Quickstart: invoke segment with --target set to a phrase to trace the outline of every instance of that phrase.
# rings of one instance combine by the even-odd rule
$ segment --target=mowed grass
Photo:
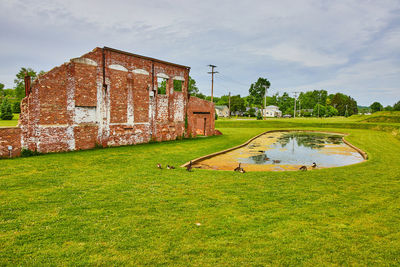
[[[220,121],[216,125],[225,135],[207,138],[38,156],[0,161],[0,265],[194,265],[198,266],[225,265],[400,265],[400,141],[391,133],[371,130],[334,127],[328,128],[311,127],[312,122],[292,124],[259,122],[258,128],[250,120],[248,128],[243,122]],[[225,171],[196,170],[190,174],[183,169],[163,170],[156,169],[156,163],[178,166],[193,158],[240,144],[259,133],[278,128],[340,131],[350,133],[347,139],[367,152],[371,158],[366,162],[350,166],[304,172],[255,172],[243,174]]]
[[[19,114],[13,114],[13,119],[11,120],[1,120],[0,118],[0,127],[13,127],[17,126],[19,117]]]

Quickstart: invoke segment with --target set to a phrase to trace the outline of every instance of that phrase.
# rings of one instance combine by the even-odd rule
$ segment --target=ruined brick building
[[[94,148],[98,145],[105,146],[115,146],[145,143],[151,140],[161,141],[174,140],[181,137],[199,134],[214,135],[214,103],[193,97],[188,94],[189,67],[104,47],[95,50],[61,65],[40,76],[30,85],[30,78],[26,79],[26,96],[21,103],[21,113],[18,127],[0,128],[0,156],[8,156],[11,151],[11,156],[18,156],[22,148],[43,153]]]

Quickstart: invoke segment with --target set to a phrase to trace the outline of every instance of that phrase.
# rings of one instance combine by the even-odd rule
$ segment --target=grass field
[[[364,123],[359,127],[354,120],[300,119],[281,121],[217,121],[217,126],[225,135],[207,138],[46,155],[0,161],[0,265],[198,265],[395,265],[400,265],[400,142],[398,136],[399,124]],[[350,166],[304,172],[256,172],[243,174],[224,171],[196,170],[191,173],[179,168],[175,170],[160,170],[155,167],[157,162],[178,166],[191,159],[240,144],[259,133],[278,128],[291,129],[331,130],[350,133],[347,139],[368,153],[370,158],[367,162]]]
[[[0,127],[12,127],[17,126],[19,117],[19,114],[13,114],[13,119],[11,120],[0,120]]]

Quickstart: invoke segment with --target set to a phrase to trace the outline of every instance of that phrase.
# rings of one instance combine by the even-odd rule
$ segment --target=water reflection
[[[269,161],[270,160],[265,153],[265,152],[263,153],[258,155],[250,156],[249,158],[256,164],[263,164]]]
[[[335,166],[341,166],[354,163],[359,161],[362,156],[343,143],[341,135],[307,132],[286,132],[276,136],[276,140],[271,144],[261,142],[264,138],[250,143],[247,147],[251,155],[246,157],[239,157],[238,161],[243,163],[254,164],[269,164],[292,165],[312,165],[315,161],[320,166],[328,167]],[[274,136],[266,136],[266,138],[273,138]],[[243,150],[242,155],[247,154]],[[347,150],[343,148],[349,148]]]
[[[311,169],[314,162],[316,162],[318,168],[324,168],[348,165],[360,162],[364,160],[360,154],[342,141],[342,136],[337,134],[309,132],[273,132],[258,137],[246,146],[209,158],[197,163],[197,167],[210,169],[229,170],[233,170],[240,162],[246,170],[253,171],[271,170],[273,171],[298,170],[300,166],[306,166]]]

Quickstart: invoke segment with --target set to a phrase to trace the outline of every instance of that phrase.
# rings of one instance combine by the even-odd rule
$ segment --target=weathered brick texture
[[[8,146],[12,146],[11,155],[12,157],[19,156],[21,152],[21,129],[17,127],[12,127],[10,128],[0,128],[0,157],[9,157],[10,153],[9,149],[8,151]]]
[[[3,147],[12,143],[15,147],[15,154],[20,153],[21,147],[44,153],[94,148],[96,145],[111,146],[127,145],[148,142],[153,139],[160,141],[173,140],[179,137],[199,134],[214,135],[214,105],[207,101],[192,97],[188,98],[187,88],[190,67],[183,66],[108,48],[95,48],[93,51],[74,59],[41,75],[32,83],[29,94],[21,103],[20,127],[12,130],[0,130],[1,156],[5,153]],[[167,91],[164,96],[157,93],[157,77],[167,79]],[[182,91],[173,91],[173,80],[182,81]],[[185,119],[189,122],[185,130]]]
[[[201,135],[214,135],[215,111],[214,105],[212,102],[200,99],[196,97],[190,97],[189,101],[187,114],[188,116],[188,131],[192,136]]]

